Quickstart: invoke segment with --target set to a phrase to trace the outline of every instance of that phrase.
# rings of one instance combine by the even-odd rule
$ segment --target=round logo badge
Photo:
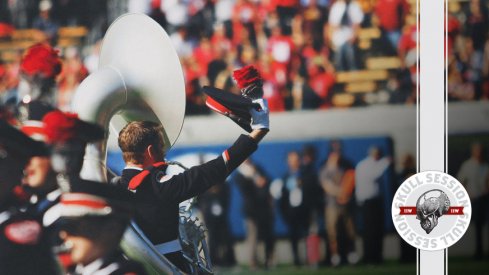
[[[393,199],[392,208],[392,216],[395,227],[400,236],[409,244],[419,249],[432,251],[444,249],[449,247],[456,243],[464,234],[469,226],[471,217],[471,203],[468,194],[462,184],[453,177],[445,173],[436,171],[425,171],[412,176],[405,180],[398,189]]]

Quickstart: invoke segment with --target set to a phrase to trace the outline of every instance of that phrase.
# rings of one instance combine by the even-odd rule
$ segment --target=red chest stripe
[[[136,190],[142,183],[148,175],[150,175],[152,167],[153,168],[158,168],[163,167],[167,165],[165,162],[157,162],[159,163],[154,163],[151,168],[147,169],[146,169],[142,171],[130,180],[128,187],[129,190]]]

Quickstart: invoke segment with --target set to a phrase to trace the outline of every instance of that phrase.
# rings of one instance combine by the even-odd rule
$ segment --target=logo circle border
[[[420,172],[413,175],[403,181],[394,194],[392,201],[391,210],[391,215],[393,224],[395,229],[400,238],[410,245],[418,249],[426,251],[437,251],[445,249],[455,244],[464,236],[467,231],[471,221],[472,215],[472,203],[468,194],[464,186],[454,177],[449,174],[440,171],[434,170],[427,170]],[[463,230],[459,237],[454,241],[448,245],[444,245],[440,244],[434,249],[422,247],[421,245],[417,246],[412,243],[405,238],[398,229],[396,221],[396,216],[398,216],[400,212],[400,208],[396,207],[396,198],[402,186],[406,184],[417,177],[422,176],[425,178],[425,174],[433,173],[440,174],[443,176],[448,176],[449,178],[454,180],[456,184],[460,186],[461,190],[464,192],[468,199],[469,205],[463,209],[468,208],[468,212],[464,211],[464,215],[469,215],[467,225]],[[451,227],[445,234],[449,233],[453,227]],[[441,237],[430,238],[433,239],[438,239]],[[428,183],[431,184],[437,184],[435,183]],[[411,231],[415,232],[412,228]],[[442,189],[448,189],[447,187]],[[428,235],[427,239],[430,239]],[[453,197],[455,195],[452,193]]]

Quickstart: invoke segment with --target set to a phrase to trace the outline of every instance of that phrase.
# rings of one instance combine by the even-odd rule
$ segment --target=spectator
[[[232,35],[232,31],[233,33],[231,20],[232,18],[232,13],[234,4],[234,0],[217,0],[214,7],[215,11],[215,15],[217,23],[222,23],[224,27],[225,33],[225,34],[228,38],[233,36]]]
[[[187,7],[188,1],[172,0],[161,1],[161,9],[165,15],[168,24],[167,27],[167,31],[171,34],[177,30],[180,27],[184,26],[188,21],[188,16],[189,16]]]
[[[475,97],[475,88],[474,84],[468,81],[465,75],[461,72],[459,68],[460,62],[454,57],[449,59],[448,72],[448,96],[449,100],[473,100]]]
[[[280,22],[280,26],[285,35],[290,35],[291,31],[291,22],[294,17],[298,11],[299,9],[299,0],[277,0],[276,2],[276,6],[277,12],[279,16]]]
[[[193,47],[188,36],[187,30],[184,26],[181,26],[177,27],[175,32],[170,35],[173,45],[176,50],[179,57],[183,59],[187,58],[187,57],[191,56],[193,49]]]
[[[330,262],[334,266],[338,266],[342,261],[340,253],[347,254],[348,263],[356,263],[358,259],[354,248],[354,244],[356,237],[351,211],[349,206],[354,186],[354,171],[351,162],[342,155],[341,143],[338,141],[332,141],[330,145],[330,151],[327,159],[321,168],[319,177],[321,185],[325,193],[325,218],[331,256]],[[344,245],[339,242],[339,235],[344,230],[347,240]],[[337,229],[339,225],[343,226],[342,231]]]
[[[57,107],[61,110],[66,111],[70,111],[71,107],[70,107],[72,98],[78,86],[88,74],[88,70],[84,65],[80,57],[77,49],[73,47],[67,49],[65,54],[65,58],[63,62],[63,68],[60,75],[58,79],[58,90]]]
[[[416,69],[417,71],[416,65],[418,61],[417,51],[417,42],[418,44],[417,37],[418,33],[417,32],[417,26],[413,23],[404,25],[403,32],[399,41],[398,48],[398,53],[401,63],[401,68],[406,68],[410,70],[411,74],[412,83],[416,84]]]
[[[235,177],[236,182],[240,189],[243,199],[243,208],[247,232],[246,242],[249,247],[250,257],[249,261],[251,269],[257,268],[258,262],[258,254],[257,249],[258,241],[261,240],[265,243],[265,267],[269,267],[272,263],[273,258],[275,238],[273,230],[273,223],[274,219],[271,196],[269,192],[269,180],[260,168],[248,159],[242,165],[238,167]]]
[[[43,31],[47,36],[47,40],[51,42],[51,43],[55,43],[57,38],[58,31],[59,25],[52,19],[50,15],[52,6],[51,0],[43,0],[39,2],[39,15],[34,21],[32,27],[39,30]]]
[[[483,0],[470,0],[469,9],[467,13],[466,27],[466,31],[467,35],[471,38],[473,47],[475,51],[483,51],[484,45],[487,39],[487,35],[489,28],[489,13],[487,5],[487,1]]]
[[[203,194],[199,196],[199,207],[203,213],[205,224],[208,230],[209,247],[210,255],[213,265],[224,266],[231,266],[236,264],[233,247],[233,243],[228,223],[229,193],[229,187],[226,183],[221,185],[216,185]]]
[[[232,45],[231,41],[226,34],[225,25],[222,23],[216,23],[214,26],[214,31],[210,42],[212,47],[216,52],[225,51],[231,51],[232,49]]]
[[[303,26],[303,30],[304,34],[310,34],[312,40],[316,45],[324,43],[322,37],[323,31],[323,26],[325,22],[327,8],[321,7],[317,0],[310,0],[304,8],[303,15],[304,19]]]
[[[256,5],[249,0],[238,0],[235,5],[233,9],[232,19],[233,33],[233,41],[238,45],[244,37],[251,43],[256,47],[256,36],[255,23],[258,19],[257,18],[257,9]],[[242,35],[245,34],[245,36]]]
[[[358,35],[358,31],[363,20],[364,15],[358,3],[354,0],[337,0],[331,7],[329,15],[328,28],[328,39],[331,43],[332,47],[335,52],[335,66],[338,71],[346,71],[358,69],[355,45]]]
[[[470,158],[464,161],[457,175],[457,179],[465,186],[471,200],[473,212],[473,216],[472,221],[474,222],[476,231],[476,244],[475,259],[482,259],[484,254],[483,249],[483,244],[482,231],[484,226],[487,222],[487,210],[489,195],[489,165],[483,158],[484,151],[481,143],[476,143],[471,144],[471,153]]]
[[[308,213],[309,219],[309,224],[311,221],[311,217],[318,215],[323,212],[323,191],[319,183],[318,178],[318,172],[316,166],[316,148],[312,145],[305,145],[302,151],[301,180],[303,184],[304,194],[304,200],[306,204],[306,213]]]
[[[310,73],[310,77],[308,82],[310,87],[311,87],[317,97],[319,98],[318,107],[329,107],[331,104],[331,92],[336,80],[334,68],[329,62],[325,66],[317,64],[310,66],[312,67],[309,72]]]
[[[397,50],[397,48],[401,34],[402,27],[406,16],[409,12],[409,6],[406,0],[378,0],[375,6],[375,14],[379,21],[379,25],[382,30],[387,37],[395,53]]]
[[[267,48],[267,52],[271,57],[272,62],[271,65],[274,72],[274,80],[276,84],[283,86],[287,83],[288,67],[292,59],[292,55],[294,50],[294,45],[291,37],[284,35],[281,29],[277,26],[272,28],[272,32],[271,36],[268,41]]]
[[[212,48],[212,44],[210,42],[208,38],[203,37],[197,47],[194,49],[193,54],[194,58],[198,61],[202,71],[202,74],[205,75],[207,74],[207,69],[209,64],[215,57],[215,49]]]
[[[398,185],[393,187],[396,189],[407,179],[411,176],[416,174],[416,165],[414,157],[410,154],[406,154],[402,159],[402,168],[398,176]],[[416,261],[416,248],[407,243],[404,239],[400,238],[400,248],[401,246],[400,261],[402,263],[412,263]]]
[[[483,66],[482,65],[483,71],[483,82],[481,99],[485,100],[489,100],[489,39],[486,43],[484,51],[484,55]]]
[[[299,256],[298,245],[300,240],[304,235],[307,230],[309,220],[306,205],[304,184],[301,175],[301,161],[299,153],[296,151],[290,151],[287,156],[287,163],[288,169],[286,173],[282,178],[282,194],[280,201],[281,211],[289,229],[289,239],[291,243],[294,265],[299,266],[302,264]]]
[[[303,186],[304,193],[305,211],[307,218],[306,230],[308,230],[306,239],[307,259],[310,265],[314,267],[319,263],[319,251],[320,241],[318,221],[320,216],[322,216],[324,212],[324,204],[323,200],[324,194],[318,180],[318,173],[316,165],[316,159],[317,149],[312,145],[309,144],[304,146],[302,151],[301,170],[301,179]],[[326,259],[329,254],[326,248]]]
[[[369,264],[378,264],[382,263],[382,255],[384,231],[384,221],[383,216],[384,208],[381,189],[382,185],[382,177],[392,160],[388,157],[382,157],[382,153],[378,147],[374,146],[369,149],[368,157],[357,164],[355,171],[355,181],[356,183],[355,194],[358,206],[362,217],[363,225],[363,262]]]
[[[298,74],[296,74],[293,79],[291,90],[291,109],[298,110],[313,109],[317,109],[321,103],[321,99],[314,91],[306,80],[305,77]]]

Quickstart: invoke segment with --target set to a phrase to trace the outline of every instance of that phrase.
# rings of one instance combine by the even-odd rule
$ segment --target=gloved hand
[[[255,108],[250,108],[250,113],[252,117],[251,124],[252,129],[270,129],[269,122],[269,114],[268,103],[265,99],[259,98],[261,99],[257,99],[253,100],[253,103],[255,103],[259,104],[261,108],[260,110],[256,110]]]

